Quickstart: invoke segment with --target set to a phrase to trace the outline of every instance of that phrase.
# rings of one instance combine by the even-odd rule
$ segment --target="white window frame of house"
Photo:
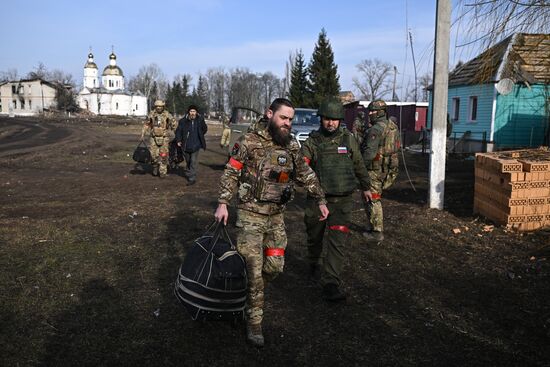
[[[32,87],[29,83],[28,88],[28,93],[30,96],[31,92],[31,87]]]
[[[12,84],[11,88],[12,90],[12,94],[17,94],[17,88],[15,84]]]
[[[452,100],[452,111],[451,120],[454,121],[458,121],[460,116],[459,114],[460,106],[460,98],[458,97],[453,97]]]
[[[478,96],[470,96],[469,98],[468,117],[468,121],[471,122],[477,122],[478,106],[478,100],[479,102]],[[474,103],[475,105],[475,110],[474,107]]]
[[[25,100],[23,99],[20,100],[21,108],[23,111],[25,108]]]
[[[16,109],[17,109],[17,100],[15,99],[12,100],[13,108]]]

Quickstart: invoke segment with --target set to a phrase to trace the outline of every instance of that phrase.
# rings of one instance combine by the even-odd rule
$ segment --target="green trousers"
[[[353,205],[352,195],[339,197],[327,197],[327,206],[330,213],[328,219],[324,221],[318,221],[321,214],[317,203],[311,198],[307,199],[304,219],[307,232],[308,258],[311,264],[321,264],[323,271],[321,282],[324,284],[332,283],[340,285],[345,256],[344,253],[344,247],[349,238],[349,225],[351,221],[351,213]],[[323,240],[326,236],[326,255],[322,258],[323,250]]]

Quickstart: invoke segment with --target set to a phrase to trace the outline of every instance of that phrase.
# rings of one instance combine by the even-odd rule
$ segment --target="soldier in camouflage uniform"
[[[149,148],[152,156],[153,176],[159,176],[162,178],[166,177],[169,154],[169,144],[175,137],[174,132],[176,125],[176,121],[169,112],[164,109],[165,105],[164,101],[158,99],[154,104],[154,110],[150,112],[142,128],[141,139],[143,140],[146,133],[150,134]]]
[[[347,298],[340,288],[341,282],[340,275],[343,269],[345,245],[349,238],[351,215],[353,204],[352,195],[356,188],[358,180],[366,200],[370,200],[369,183],[369,177],[361,155],[360,148],[355,139],[349,131],[340,127],[344,112],[342,104],[336,100],[326,100],[319,107],[318,114],[322,120],[319,130],[312,132],[302,146],[302,150],[305,161],[315,171],[325,194],[327,205],[331,214],[326,222],[318,221],[319,213],[314,201],[311,197],[307,198],[304,220],[306,225],[308,241],[308,255],[310,263],[310,275],[316,280],[320,278],[323,285],[323,296],[328,301],[340,301]],[[323,238],[326,234],[327,240],[326,255],[321,265],[321,256],[323,248]]]
[[[264,342],[261,326],[263,311],[265,282],[274,278],[283,271],[285,250],[287,243],[283,215],[286,202],[292,198],[294,181],[306,187],[310,196],[316,200],[320,211],[320,220],[325,220],[328,215],[324,194],[312,169],[305,163],[297,142],[290,134],[291,122],[294,115],[294,108],[288,99],[276,98],[267,112],[268,123],[267,128],[243,135],[234,146],[220,182],[219,204],[215,214],[216,220],[227,223],[228,215],[227,207],[234,195],[238,193],[237,213],[244,227],[238,229],[237,249],[246,261],[248,277],[247,326],[247,340],[257,347],[263,346]]]
[[[223,113],[221,117],[222,127],[222,135],[220,143],[221,148],[227,148],[229,145],[231,137],[231,129],[230,125],[232,121],[224,114]]]
[[[372,199],[367,204],[367,216],[370,222],[370,231],[365,232],[364,235],[369,242],[379,243],[384,239],[383,232],[383,213],[381,199],[383,190],[388,188],[392,185],[396,178],[398,173],[399,160],[397,154],[400,147],[399,130],[396,124],[387,119],[386,104],[383,100],[375,100],[370,103],[368,107],[369,119],[373,126],[369,129],[362,146],[363,154],[363,158],[369,174],[371,186]]]
[[[253,121],[250,125],[247,130],[247,132],[252,132],[264,129],[267,127],[268,119],[269,121],[268,117],[264,114],[260,119]]]
[[[367,124],[365,120],[365,113],[362,111],[358,111],[357,115],[353,122],[352,132],[358,143],[360,147],[361,145],[367,128]]]

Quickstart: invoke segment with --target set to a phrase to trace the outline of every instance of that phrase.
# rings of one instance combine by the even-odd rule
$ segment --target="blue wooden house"
[[[448,148],[457,151],[480,151],[527,147],[536,147],[549,144],[550,131],[550,34],[531,34],[519,33],[508,37],[471,60],[459,66],[449,74],[448,101],[448,111],[452,127]],[[430,110],[429,121],[430,127],[432,122]],[[430,106],[432,101],[432,91],[430,91]]]

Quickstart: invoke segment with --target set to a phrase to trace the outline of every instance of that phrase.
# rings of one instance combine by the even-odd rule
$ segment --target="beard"
[[[329,130],[324,127],[322,123],[320,126],[321,133],[325,136],[329,137],[334,135],[338,132],[340,124],[332,131]]]
[[[272,137],[273,141],[278,145],[282,147],[285,147],[289,145],[292,138],[291,133],[290,135],[290,130],[280,127],[276,127],[274,123],[270,122],[268,126],[268,131]]]

